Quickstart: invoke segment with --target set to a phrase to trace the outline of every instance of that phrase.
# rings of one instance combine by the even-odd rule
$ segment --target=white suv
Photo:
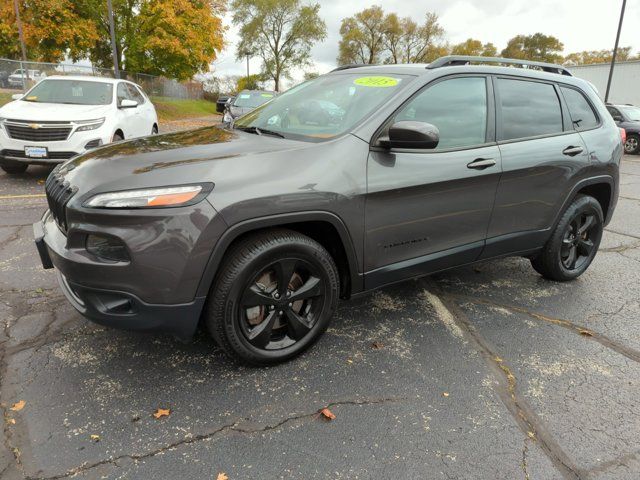
[[[25,94],[13,95],[14,101],[0,108],[0,166],[6,173],[23,173],[30,164],[54,164],[63,162],[90,149],[115,141],[154,134],[158,133],[158,121],[154,106],[137,84],[122,80],[94,77],[51,76],[43,80]]]
[[[23,88],[23,85],[27,85],[39,82],[46,77],[46,74],[39,70],[27,69],[16,69],[12,74],[8,76],[7,81],[8,86],[12,88]]]

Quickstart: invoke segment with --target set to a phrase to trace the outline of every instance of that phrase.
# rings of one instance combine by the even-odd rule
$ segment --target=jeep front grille
[[[59,172],[59,168],[57,166],[48,177],[45,184],[45,190],[49,208],[53,217],[63,232],[67,232],[66,211],[66,206],[73,195],[75,191]]]

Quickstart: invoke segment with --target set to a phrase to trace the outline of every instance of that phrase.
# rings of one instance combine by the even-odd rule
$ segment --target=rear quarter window
[[[562,113],[559,98],[553,85],[545,83],[531,81],[499,78],[497,81],[499,96],[498,106],[501,118],[498,135],[499,140],[512,140],[545,135],[559,134],[563,132]]]
[[[573,126],[576,130],[586,130],[594,128],[599,125],[599,120],[589,102],[581,92],[575,89],[567,87],[561,87],[562,94],[565,100],[571,119]]]

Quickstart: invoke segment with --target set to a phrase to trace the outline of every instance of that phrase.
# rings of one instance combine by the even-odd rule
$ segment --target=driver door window
[[[395,117],[394,121],[418,121],[432,124],[437,127],[440,133],[440,139],[437,150],[469,147],[486,143],[487,121],[487,90],[485,77],[460,77],[439,82],[426,88],[406,104]]]

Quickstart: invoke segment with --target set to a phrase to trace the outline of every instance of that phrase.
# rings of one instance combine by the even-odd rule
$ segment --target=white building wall
[[[622,104],[631,104],[640,106],[640,61],[628,61],[630,62],[616,63],[609,98],[609,103]],[[596,64],[590,65],[568,67],[572,74],[575,76],[589,81],[595,85],[604,100],[610,65],[611,64]]]

